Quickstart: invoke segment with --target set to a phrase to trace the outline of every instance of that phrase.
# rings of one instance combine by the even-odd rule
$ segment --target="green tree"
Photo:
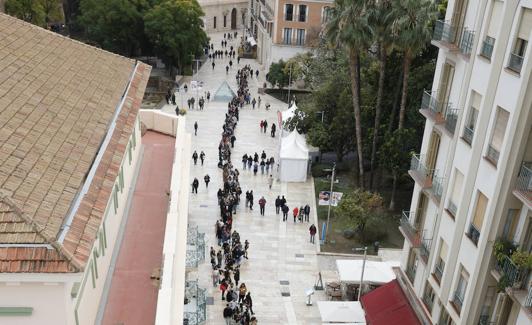
[[[430,0],[398,0],[393,2],[394,16],[398,18],[394,21],[393,28],[397,46],[402,50],[404,56],[403,61],[403,75],[401,101],[399,113],[399,118],[398,129],[402,129],[404,124],[407,100],[408,81],[412,60],[417,55],[426,47],[430,40],[432,35],[432,26],[437,14],[435,6]]]
[[[186,66],[190,65],[193,56],[200,55],[203,47],[207,44],[208,40],[207,36],[202,28],[203,23],[201,19],[204,14],[200,6],[196,0],[167,0],[151,8],[146,14],[144,18],[145,28],[146,33],[153,44],[156,52],[167,64],[177,67],[180,73],[183,73]]]
[[[329,41],[335,46],[339,46],[345,49],[348,58],[351,81],[351,88],[355,122],[355,137],[357,145],[357,152],[359,179],[360,188],[364,188],[363,142],[362,135],[360,83],[360,51],[366,48],[371,38],[371,31],[368,24],[367,17],[367,8],[364,1],[360,0],[335,0],[332,12],[332,17],[326,26],[326,35]]]
[[[20,19],[42,27],[45,26],[45,17],[46,15],[41,1],[29,0],[7,0],[5,3],[5,10],[7,14],[14,16]]]
[[[346,221],[348,225],[356,230],[359,234],[363,235],[367,226],[372,220],[381,218],[383,215],[383,198],[377,193],[357,189],[353,191],[344,194],[338,206],[335,210],[335,215]]]
[[[127,56],[135,55],[139,51],[142,40],[144,36],[143,25],[143,13],[148,7],[148,3],[142,0],[81,0],[80,5],[80,10],[81,14],[76,21],[84,28],[86,37],[107,50]]]
[[[289,74],[285,70],[286,63],[282,59],[276,63],[272,63],[268,72],[266,76],[267,81],[272,84],[273,87],[277,87],[281,89],[288,85],[289,81]]]

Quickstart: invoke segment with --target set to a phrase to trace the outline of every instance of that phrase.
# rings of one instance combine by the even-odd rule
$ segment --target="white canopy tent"
[[[318,306],[323,324],[341,324],[345,325],[350,324],[366,324],[365,313],[359,301],[318,301]]]
[[[288,109],[282,112],[282,121],[283,123],[287,121],[287,120],[291,118],[295,115],[295,111],[299,108],[294,104],[292,104]]]
[[[280,162],[279,169],[279,180],[286,182],[305,182],[307,177],[307,173],[309,158],[309,153],[305,138],[295,130],[285,137],[281,139],[279,158]]]
[[[370,261],[366,260],[363,280],[364,284],[381,285],[396,279],[395,273],[393,272],[392,267],[396,267],[400,265],[400,263],[395,261],[381,262],[383,261]],[[360,284],[363,260],[336,260],[337,267],[339,275],[340,282],[350,284]]]

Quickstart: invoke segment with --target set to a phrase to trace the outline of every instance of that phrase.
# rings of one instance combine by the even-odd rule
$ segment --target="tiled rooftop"
[[[8,202],[0,203],[0,243],[17,244],[52,243],[55,249],[0,247],[0,272],[65,272],[83,268],[93,243],[135,121],[150,71],[148,66],[140,64],[135,73],[135,61],[80,43],[0,13],[0,189]],[[131,85],[111,139],[87,194],[83,199],[62,246],[56,240],[66,217],[105,136],[113,115],[131,79]],[[70,262],[68,266],[62,265],[58,258]]]

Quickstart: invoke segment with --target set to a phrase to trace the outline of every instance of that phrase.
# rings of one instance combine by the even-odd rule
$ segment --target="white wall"
[[[310,52],[311,48],[296,46],[281,45],[277,44],[272,44],[271,49],[270,60],[264,64],[267,71],[271,63],[275,63],[282,59],[285,61],[295,56],[300,53]]]

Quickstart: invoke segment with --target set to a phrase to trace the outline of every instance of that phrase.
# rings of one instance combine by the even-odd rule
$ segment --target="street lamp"
[[[333,196],[333,188],[335,175],[335,171],[336,163],[333,163],[333,165],[332,170],[330,169],[324,169],[325,172],[332,171],[330,189],[329,195],[328,206],[327,222],[325,234],[324,238],[324,242],[328,241],[327,240],[327,236],[329,232],[329,227],[330,217],[331,207]]]
[[[363,248],[355,248],[354,251],[364,251],[364,255],[362,267],[360,284],[359,285],[358,296],[357,301],[359,301],[360,303],[361,294],[363,286],[363,280],[364,276],[365,266],[367,255],[367,251],[368,247],[367,246]]]

